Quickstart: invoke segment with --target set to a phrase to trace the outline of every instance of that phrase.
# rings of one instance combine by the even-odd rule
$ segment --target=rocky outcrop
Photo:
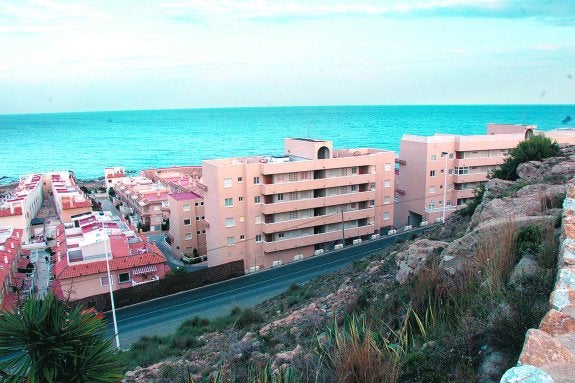
[[[515,220],[522,217],[542,216],[548,215],[551,209],[560,207],[562,202],[565,197],[565,185],[535,184],[527,185],[515,192],[513,196],[505,196],[501,198],[494,198],[506,193],[508,186],[499,182],[494,185],[499,186],[499,195],[495,194],[496,192],[490,190],[488,196],[478,207],[472,218],[471,228],[482,226],[494,220],[502,220],[500,219]]]
[[[414,276],[418,275],[421,270],[426,264],[429,258],[443,250],[449,244],[446,242],[438,241],[434,241],[427,239],[420,239],[411,244],[407,249],[396,254],[396,262],[398,267],[398,271],[396,275],[396,281],[401,284],[404,284]]]
[[[568,195],[563,204],[562,234],[563,238],[558,264],[558,271],[555,287],[550,299],[551,309],[542,320],[538,329],[530,329],[527,333],[517,367],[508,370],[501,379],[501,383],[524,382],[545,382],[566,383],[575,381],[575,198],[575,183],[573,180],[568,186]]]

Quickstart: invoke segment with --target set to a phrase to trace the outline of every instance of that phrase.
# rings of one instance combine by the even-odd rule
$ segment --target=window
[[[245,238],[245,235],[240,235],[240,239],[242,242]]]
[[[233,206],[233,198],[226,198],[224,202],[225,207],[229,207]]]
[[[239,218],[239,222],[244,222],[245,221],[245,217],[244,216],[240,216]]]
[[[184,226],[187,226],[191,224],[191,219],[184,219],[183,222]]]
[[[198,229],[197,234],[198,235],[202,234],[201,233]]]
[[[384,212],[383,215],[383,219],[385,220],[389,220],[390,218],[390,213],[388,212]]]
[[[385,180],[384,183],[384,187],[386,188],[390,188],[391,186],[391,180]]]
[[[258,242],[262,242],[262,236],[259,234],[255,236],[255,241]]]
[[[357,167],[352,167],[351,169],[351,173],[353,174],[357,174]]]
[[[185,233],[184,239],[187,240],[192,240],[192,233]]]
[[[430,177],[434,177],[436,176],[436,172],[435,170],[431,170],[430,173]]]
[[[255,224],[261,224],[262,220],[262,219],[261,215],[259,215],[255,217]]]
[[[281,193],[277,195],[277,200],[279,201],[283,201],[284,199],[284,195],[285,194]]]
[[[352,192],[356,192],[357,190],[357,185],[351,185],[351,190]]]
[[[199,203],[197,202],[196,201],[195,206],[199,206]]]
[[[190,204],[183,204],[183,211],[190,211]]]
[[[254,177],[253,180],[254,184],[256,185],[260,184],[260,177]]]
[[[238,183],[242,183],[243,182],[243,178],[242,177],[238,177],[237,180]]]
[[[384,201],[383,199],[384,204],[389,204],[390,202],[390,196],[384,196]]]
[[[289,180],[290,182],[294,182],[298,180],[298,174],[296,173],[289,173]]]
[[[233,217],[227,217],[225,223],[226,223],[226,227],[231,227],[235,225],[235,221]]]
[[[226,240],[227,246],[231,246],[235,244],[235,237],[227,237]]]
[[[281,239],[285,238],[285,233],[281,232],[279,233],[278,234],[278,238]]]
[[[376,206],[375,205],[375,200],[370,200],[369,202],[369,206],[372,207]]]
[[[451,175],[453,174],[453,169],[448,169],[448,174]]]
[[[100,282],[101,286],[109,286],[109,281],[108,276],[101,276],[100,278]],[[112,280],[113,282],[113,279]]]
[[[436,188],[435,186],[431,186],[429,189],[429,193],[434,193],[436,192]]]
[[[261,203],[261,197],[259,196],[255,196],[254,199],[254,203],[257,204]]]
[[[230,178],[225,178],[224,181],[224,188],[231,188],[233,186],[232,181],[232,179]]]
[[[196,218],[196,221],[199,221],[200,219],[200,218],[198,215]]]
[[[129,283],[131,280],[129,271],[128,273],[122,273],[118,274],[118,282],[119,284],[124,283]]]
[[[239,202],[243,202],[243,196],[239,196],[238,199]]]
[[[454,155],[453,153],[449,153],[449,159],[453,159]]]
[[[391,164],[389,163],[385,163],[384,167],[384,171],[390,171],[391,169]]]
[[[204,206],[204,202],[202,202],[204,201],[200,202],[200,206]]]
[[[205,234],[205,230],[202,230],[202,234]]]
[[[437,155],[436,154],[432,154],[431,156],[431,160],[434,161],[437,159]]]

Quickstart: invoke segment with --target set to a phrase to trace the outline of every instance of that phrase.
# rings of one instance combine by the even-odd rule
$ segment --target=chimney
[[[5,254],[4,259],[4,263],[7,264],[8,264],[8,258]]]

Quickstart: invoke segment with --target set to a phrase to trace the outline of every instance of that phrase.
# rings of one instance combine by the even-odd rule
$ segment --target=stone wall
[[[571,383],[575,382],[575,181],[571,180],[567,187],[567,197],[564,202],[562,221],[562,238],[558,264],[556,284],[550,298],[550,309],[542,320],[538,329],[532,329],[528,330],[521,354],[517,366],[510,369],[502,376],[501,383]]]

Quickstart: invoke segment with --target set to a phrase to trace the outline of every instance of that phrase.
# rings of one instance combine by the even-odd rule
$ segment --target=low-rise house
[[[26,280],[27,276],[17,271],[23,261],[27,266],[27,259],[21,258],[22,254],[21,247],[23,236],[23,230],[9,227],[0,227],[0,307],[5,310],[10,310],[16,306],[19,301],[30,292],[31,284],[31,279]]]
[[[85,196],[76,183],[73,173],[66,171],[52,172],[46,173],[44,177],[46,185],[49,189],[54,201],[56,212],[63,223],[71,222],[73,218],[91,212],[92,210],[92,203],[90,199]]]
[[[144,230],[158,231],[162,231],[162,223],[169,217],[168,196],[170,189],[162,184],[151,180],[145,177],[139,176],[137,177],[129,177],[118,183],[114,188],[117,200],[122,202],[123,206],[122,212],[131,215],[135,217],[136,224]]]
[[[155,244],[149,243],[145,237],[133,231],[125,222],[113,217],[103,212],[99,214],[87,214],[74,218],[72,223],[65,226],[63,236],[61,227],[57,229],[55,256],[56,264],[53,270],[54,281],[52,288],[60,298],[75,300],[108,292],[109,286],[107,270],[109,265],[112,281],[112,289],[116,290],[150,282],[163,278],[169,269],[164,256]]]
[[[28,242],[33,235],[31,224],[32,219],[35,217],[43,202],[42,183],[42,174],[31,174],[21,178],[16,188],[0,197],[0,226],[23,230],[23,241]]]
[[[104,179],[106,190],[107,192],[110,187],[114,187],[118,183],[123,182],[126,177],[126,173],[124,167],[108,167],[104,169]]]

